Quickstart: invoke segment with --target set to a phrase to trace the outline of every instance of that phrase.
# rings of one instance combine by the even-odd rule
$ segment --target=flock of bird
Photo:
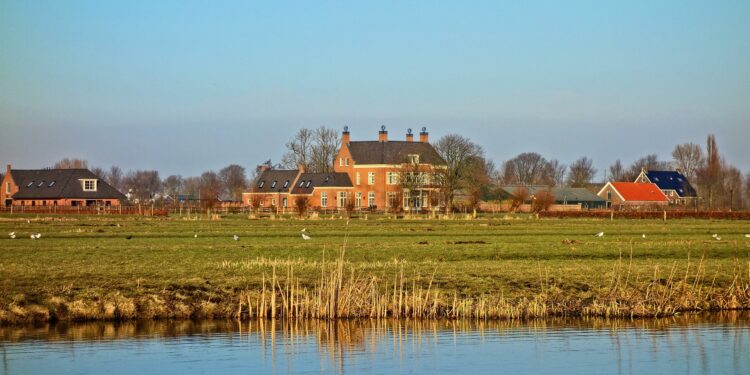
[[[300,232],[303,240],[310,240],[313,238],[308,235],[307,229],[303,228]],[[41,238],[41,233],[30,234],[30,239],[35,240]],[[720,241],[723,239],[716,233],[712,234],[712,236],[715,240]],[[16,239],[16,232],[11,232],[7,235],[12,239]],[[596,237],[602,237],[606,234],[602,231],[593,235]],[[236,234],[232,237],[234,241],[239,241],[240,237]],[[131,239],[133,235],[128,235],[125,239]],[[745,234],[745,238],[750,238],[750,234]],[[646,234],[642,234],[642,238],[646,239]],[[194,238],[198,238],[198,234],[194,234]]]

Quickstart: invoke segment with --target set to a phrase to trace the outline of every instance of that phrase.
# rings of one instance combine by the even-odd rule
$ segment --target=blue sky
[[[268,158],[280,159],[285,141],[300,127],[350,127],[353,140],[374,139],[381,124],[387,125],[391,137],[402,139],[407,128],[427,126],[433,139],[454,131],[478,141],[497,163],[528,150],[568,163],[583,155],[592,157],[600,172],[618,158],[627,163],[649,152],[668,159],[674,144],[690,141],[703,144],[707,133],[716,133],[721,151],[746,173],[750,167],[750,1],[712,1],[386,2],[58,1],[4,1],[0,2],[0,161],[22,168],[44,167],[63,157],[83,157],[98,166],[119,165],[125,169],[158,169],[163,174],[193,175],[236,162],[249,168]]]

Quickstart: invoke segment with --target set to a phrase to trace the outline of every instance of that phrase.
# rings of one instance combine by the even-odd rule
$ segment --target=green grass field
[[[471,220],[396,220],[387,218],[318,220],[249,220],[244,216],[225,216],[222,220],[96,216],[12,216],[0,217],[0,304],[42,304],[53,295],[69,299],[95,299],[114,292],[130,297],[151,293],[175,293],[196,298],[218,298],[238,290],[259,290],[264,273],[268,278],[275,264],[277,274],[285,274],[291,268],[303,285],[312,287],[321,277],[321,264],[334,260],[344,246],[347,272],[387,281],[403,271],[411,285],[428,286],[431,279],[433,288],[465,296],[489,294],[517,298],[536,293],[552,284],[567,296],[584,295],[590,290],[610,286],[616,277],[638,280],[667,279],[671,272],[678,278],[693,275],[703,257],[704,276],[700,283],[724,288],[739,280],[750,281],[750,237],[750,221],[675,220],[671,221],[637,220],[547,219],[488,217]],[[299,231],[305,227],[312,239],[304,242]],[[42,233],[40,240],[29,239],[31,233]],[[9,239],[8,232],[16,232],[17,239]],[[602,238],[593,235],[600,231],[606,232]],[[721,237],[720,242],[711,236],[715,233]]]

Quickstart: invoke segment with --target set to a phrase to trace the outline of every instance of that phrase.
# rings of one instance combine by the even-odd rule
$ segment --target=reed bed
[[[0,323],[11,323],[68,320],[73,321],[155,319],[196,319],[229,318],[242,320],[293,319],[331,320],[360,318],[379,319],[404,319],[507,320],[558,317],[594,317],[617,318],[666,317],[694,311],[742,310],[750,308],[750,264],[737,263],[733,270],[732,283],[727,287],[715,287],[715,275],[706,275],[705,257],[696,261],[686,260],[685,272],[678,274],[678,261],[667,270],[655,265],[647,277],[632,268],[632,253],[628,259],[621,256],[613,265],[611,282],[583,295],[567,295],[552,280],[549,269],[539,269],[539,285],[523,297],[507,298],[500,294],[464,295],[454,290],[442,290],[434,281],[437,270],[427,278],[405,274],[402,262],[392,280],[360,273],[357,268],[345,261],[345,244],[334,261],[320,261],[321,270],[318,280],[311,286],[304,286],[304,280],[295,275],[296,261],[275,262],[265,259],[257,261],[271,268],[262,274],[262,286],[259,290],[245,289],[197,300],[173,291],[145,294],[134,298],[115,293],[103,296],[69,301],[59,297],[51,297],[43,304],[12,303],[0,310]]]

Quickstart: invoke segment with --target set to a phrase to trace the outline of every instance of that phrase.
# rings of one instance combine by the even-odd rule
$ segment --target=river
[[[254,321],[250,322],[204,321],[49,324],[34,326],[0,327],[2,374],[223,374],[228,373],[435,374],[613,374],[750,374],[750,317],[747,313],[729,312],[718,314],[694,314],[662,319],[627,320],[605,319],[555,319],[524,321],[466,321],[362,320],[329,322],[319,321]]]

